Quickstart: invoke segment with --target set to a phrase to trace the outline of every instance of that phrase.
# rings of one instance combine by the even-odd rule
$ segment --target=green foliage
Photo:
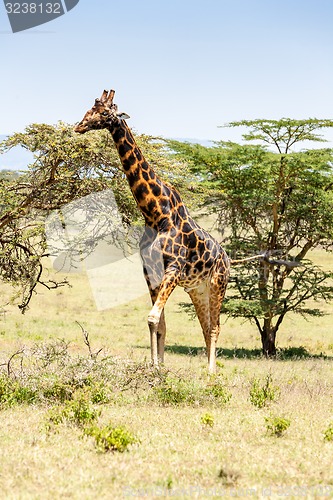
[[[185,404],[194,405],[205,405],[209,404],[220,405],[226,405],[230,400],[232,395],[226,386],[226,380],[222,377],[218,377],[218,376],[211,378],[207,384],[199,384],[180,376],[179,377],[167,375],[153,388],[153,398],[163,405],[180,405]]]
[[[79,424],[80,418],[88,420],[98,414],[93,405],[112,404],[126,404],[127,399],[132,402],[138,400],[156,402],[164,406],[191,405],[226,405],[231,398],[226,377],[220,375],[199,381],[182,374],[172,374],[163,368],[157,371],[145,363],[129,362],[107,356],[92,359],[90,355],[72,356],[69,351],[69,344],[62,340],[40,343],[17,352],[10,356],[8,361],[2,364],[8,369],[0,374],[0,407],[20,403],[57,405],[51,416],[51,422],[66,421]]]
[[[72,384],[65,383],[58,379],[58,377],[54,377],[53,382],[49,380],[45,380],[45,387],[43,390],[43,397],[47,400],[51,402],[60,402],[62,403],[68,400],[72,399],[75,389],[70,385]]]
[[[7,402],[7,401],[9,397],[12,392],[12,386],[11,382],[9,378],[3,375],[0,378],[0,404],[2,405]]]
[[[186,380],[179,377],[167,376],[162,382],[162,383],[153,388],[156,397],[159,402],[164,405],[178,405],[183,403],[192,404],[195,402],[197,393],[196,388]]]
[[[37,400],[37,395],[36,390],[32,387],[26,386],[18,381],[12,379],[5,375],[0,375],[0,408],[3,406],[11,406],[17,404],[32,404]]]
[[[283,272],[280,265],[274,270],[273,265],[269,272],[271,276],[269,280],[264,277],[265,269],[265,263],[257,265],[252,263],[237,269],[237,275],[234,279],[235,284],[231,292],[224,302],[221,310],[231,317],[243,317],[253,321],[263,319],[269,311],[281,321],[288,312],[293,312],[305,317],[309,316],[318,317],[324,314],[318,307],[305,307],[310,299],[318,303],[331,300],[333,296],[333,288],[330,283],[333,277],[333,272],[325,271],[308,260],[303,259],[301,266],[295,268],[290,273],[286,268]],[[262,275],[265,282],[265,290],[261,289],[257,284]],[[277,282],[281,278],[280,289],[276,292]]]
[[[270,374],[268,374],[263,384],[261,383],[259,379],[255,378],[253,379],[250,391],[250,395],[249,395],[251,403],[258,408],[262,408],[266,406],[271,402],[276,400],[279,395],[279,388],[273,385],[272,378]]]
[[[280,437],[284,434],[289,427],[291,423],[289,419],[284,418],[276,416],[271,416],[269,417],[265,417],[266,425],[267,432],[271,435],[276,435],[274,436]]]
[[[324,432],[324,440],[328,442],[332,442],[333,440],[333,422],[331,423],[330,423],[326,430]]]
[[[89,428],[85,429],[85,434],[94,438],[96,447],[99,451],[104,453],[109,452],[120,452],[122,453],[129,449],[130,444],[139,443],[139,441],[127,428],[122,426],[116,427],[110,424],[101,428],[96,426]]]
[[[236,122],[229,122],[228,127],[235,127],[244,126],[250,128],[249,132],[243,134],[243,139],[249,141],[254,140],[258,140],[274,146],[278,148],[279,153],[288,153],[294,144],[302,141],[321,142],[325,142],[325,139],[314,131],[333,127],[333,121],[329,119],[317,119],[313,118],[302,120],[298,120],[287,118],[283,118],[279,120],[256,119],[254,120],[244,120]]]
[[[150,364],[126,361],[110,356],[91,358],[90,352],[86,355],[74,356],[70,354],[68,342],[61,340],[44,343],[38,343],[29,348],[23,348],[9,357],[9,361],[2,363],[7,369],[0,374],[0,404],[5,405],[16,403],[59,405],[61,418],[69,420],[76,417],[75,409],[85,411],[85,405],[123,404],[127,401],[150,401],[164,406],[191,405],[225,406],[229,402],[232,396],[228,386],[228,379],[222,374],[198,380],[181,373],[172,375],[166,368],[155,370]]]
[[[232,395],[226,386],[226,381],[224,377],[220,376],[213,376],[210,381],[205,390],[205,394],[210,398],[214,399],[218,404],[224,405],[228,403],[231,399]]]
[[[48,288],[54,288],[67,284],[66,281],[55,282],[44,278],[42,258],[47,251],[44,224],[45,219],[52,211],[57,210],[69,203],[96,192],[112,189],[122,219],[126,225],[133,224],[134,228],[144,224],[125,178],[116,148],[109,132],[105,130],[91,132],[83,135],[74,133],[72,125],[60,122],[55,126],[44,124],[33,124],[27,127],[23,133],[15,133],[0,144],[0,153],[4,154],[13,147],[20,145],[34,154],[34,162],[28,166],[26,171],[17,176],[4,174],[0,176],[0,280],[15,286],[16,292],[11,299],[17,301],[24,312],[38,283]],[[183,162],[172,162],[163,142],[148,136],[136,136],[137,142],[149,162],[167,179],[171,180],[174,184],[183,185],[186,168]],[[113,235],[115,245],[120,241],[114,233],[114,224],[110,219],[110,226],[103,224],[104,234]],[[92,245],[98,242],[97,234],[93,234]]]
[[[211,427],[211,429],[214,425],[214,417],[209,413],[204,413],[201,417],[201,419],[200,419],[203,426],[207,427]]]
[[[71,408],[71,403],[75,400],[74,407],[81,399],[83,407],[85,402],[97,405],[108,403],[120,402],[124,400],[124,394],[130,393],[131,401],[139,399],[156,399],[155,387],[161,387],[161,399],[168,398],[164,394],[163,387],[172,392],[168,370],[162,369],[157,372],[149,364],[121,360],[112,356],[96,357],[92,359],[90,353],[86,355],[70,355],[68,342],[57,340],[46,343],[38,343],[29,348],[23,348],[11,355],[1,365],[6,368],[0,371],[0,407],[17,403],[38,404],[60,404],[67,408]],[[184,400],[190,400],[194,401],[201,389],[190,381],[175,377],[175,383],[180,385],[180,392],[185,392]],[[175,400],[181,400],[181,396],[175,395]]]
[[[50,410],[48,416],[48,422],[49,428],[63,423],[73,425],[80,427],[84,427],[93,423],[99,416],[100,412],[95,409],[86,398],[81,396],[77,399],[70,401],[66,401],[64,405],[60,407],[55,407]]]
[[[90,400],[95,404],[105,404],[109,402],[111,398],[110,393],[110,389],[105,383],[100,381],[96,381],[91,384],[89,388]]]
[[[261,335],[264,355],[275,355],[275,342],[276,334],[287,314],[293,312],[306,316],[317,316],[322,313],[320,307],[309,306],[309,301],[321,302],[333,300],[332,272],[316,266],[308,259],[310,250],[319,247],[330,251],[333,247],[333,148],[301,149],[305,141],[324,141],[318,132],[328,127],[333,127],[333,120],[320,120],[316,119],[298,120],[284,118],[280,120],[247,120],[229,123],[231,127],[246,126],[248,130],[243,137],[245,141],[256,141],[256,144],[240,144],[220,141],[210,148],[171,140],[168,144],[178,158],[186,158],[198,182],[198,190],[204,190],[205,206],[209,212],[216,214],[226,249],[232,260],[265,253],[267,258],[232,268],[228,295],[223,304],[223,311],[231,317],[242,317],[255,323]]]

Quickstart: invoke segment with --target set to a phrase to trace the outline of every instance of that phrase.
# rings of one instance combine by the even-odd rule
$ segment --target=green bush
[[[84,432],[86,435],[91,436],[95,439],[95,443],[97,450],[104,453],[107,452],[115,452],[117,451],[122,453],[128,449],[129,445],[140,442],[129,430],[124,427],[115,427],[110,424],[102,428],[96,427],[87,428]]]
[[[42,394],[45,399],[49,401],[54,401],[63,403],[68,400],[72,399],[75,389],[69,384],[63,382],[59,380],[55,380],[54,382],[50,383],[44,388],[42,388]]]
[[[8,399],[13,391],[12,386],[12,381],[6,376],[4,375],[0,377],[0,404],[2,405],[6,403],[7,403]]]
[[[324,432],[324,440],[328,442],[332,442],[333,440],[333,422],[331,423],[330,423],[328,427]]]
[[[290,420],[288,419],[276,416],[273,416],[269,417],[265,417],[266,425],[267,432],[271,435],[276,435],[274,436],[280,437],[284,434],[289,427],[290,425]]]
[[[193,404],[196,399],[196,391],[192,384],[187,381],[180,378],[173,377],[167,376],[160,384],[153,388],[154,394],[157,397],[158,401],[164,405],[176,405],[184,403]]]
[[[310,354],[308,350],[303,346],[295,347],[296,346],[292,346],[290,347],[284,348],[278,351],[278,358],[280,359],[287,360],[291,359],[292,360],[308,358],[310,357]]]
[[[63,423],[71,424],[80,427],[84,427],[93,423],[97,419],[100,414],[89,402],[88,400],[83,397],[75,400],[65,402],[64,406],[52,408],[48,414],[48,428],[50,429],[52,425],[57,425]]]
[[[214,425],[214,418],[210,413],[206,413],[201,416],[201,422],[203,426],[208,427],[213,427]]]
[[[217,376],[215,377],[211,377],[207,385],[201,381],[194,381],[191,379],[167,375],[159,381],[159,382],[153,389],[153,398],[164,405],[179,405],[183,404],[192,405],[194,404],[199,405],[213,404],[224,405],[231,399],[231,393],[226,387],[226,382],[224,377]]]
[[[27,404],[31,404],[35,401],[37,397],[37,393],[35,388],[27,386],[22,382],[14,380],[6,375],[2,375],[0,378],[0,405]]]
[[[109,403],[111,398],[110,394],[110,390],[108,388],[105,383],[99,382],[94,382],[96,383],[92,383],[91,387],[89,387],[89,391],[90,399],[93,404],[104,404]]]
[[[205,390],[205,394],[210,398],[221,404],[227,404],[230,400],[232,396],[230,392],[226,387],[226,381],[224,377],[213,377],[211,381]]]
[[[30,404],[34,403],[37,397],[37,391],[33,388],[26,386],[22,385],[18,383],[14,385],[14,389],[8,400],[9,403],[14,404],[14,403],[19,404]]]
[[[250,391],[250,400],[253,405],[259,408],[263,408],[270,402],[275,401],[278,397],[280,392],[278,387],[273,385],[270,373],[266,378],[265,382],[261,386],[260,379],[253,379]]]

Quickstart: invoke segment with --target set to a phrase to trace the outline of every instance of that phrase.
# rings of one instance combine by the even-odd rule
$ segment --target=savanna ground
[[[30,310],[23,316],[13,307],[7,306],[0,316],[1,367],[0,398],[0,489],[2,498],[77,498],[170,497],[174,498],[228,496],[262,498],[333,497],[333,350],[332,305],[324,305],[327,316],[307,321],[295,315],[286,320],[278,334],[279,357],[275,360],[264,360],[260,354],[260,340],[255,327],[237,320],[230,320],[223,324],[219,344],[217,376],[208,377],[202,335],[197,320],[191,320],[177,303],[186,300],[186,294],[180,289],[173,294],[166,308],[168,329],[165,367],[158,373],[149,368],[149,338],[146,319],[150,303],[148,295],[108,311],[97,312],[85,275],[74,275],[69,278],[73,288],[62,288],[52,292],[43,289],[32,301]],[[93,432],[107,426],[120,429],[121,438],[127,434],[135,440],[123,452],[115,445],[109,449],[98,444]],[[332,267],[333,257],[319,252],[316,257],[324,267]],[[84,343],[81,328],[77,322],[88,332],[91,352]]]

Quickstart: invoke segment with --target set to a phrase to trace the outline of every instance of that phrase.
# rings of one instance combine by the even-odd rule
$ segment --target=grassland
[[[149,344],[146,320],[150,302],[147,295],[110,311],[97,312],[85,275],[73,275],[71,279],[72,288],[64,288],[51,292],[43,290],[34,298],[29,311],[23,316],[13,307],[7,306],[0,316],[1,367],[3,371],[0,387],[0,490],[3,498],[108,498],[141,497],[205,498],[227,496],[262,498],[333,497],[333,442],[323,437],[333,423],[333,350],[332,305],[323,305],[328,315],[308,321],[293,315],[284,323],[278,337],[279,357],[276,361],[260,357],[260,340],[254,326],[231,319],[222,325],[217,377],[208,377],[201,330],[196,320],[191,320],[177,305],[187,297],[182,290],[176,290],[166,309],[168,327],[166,367],[156,374],[148,366]],[[84,428],[90,425],[89,412],[95,411],[93,424],[101,428],[109,424],[129,430],[137,440],[124,453],[98,450],[92,437],[85,434]],[[53,422],[51,416],[77,401],[84,401],[85,414]],[[287,419],[290,424],[282,434],[269,432],[266,418]],[[83,341],[81,328],[78,323],[88,330],[92,353],[104,348],[94,361]],[[320,256],[322,264],[332,268],[333,258]]]

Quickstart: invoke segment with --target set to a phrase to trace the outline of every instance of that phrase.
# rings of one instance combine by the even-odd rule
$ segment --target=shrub
[[[90,399],[93,404],[104,404],[109,403],[111,398],[110,394],[110,390],[108,388],[105,384],[106,383],[98,382],[94,382],[89,389]]]
[[[22,385],[19,383],[15,384],[13,389],[14,389],[9,398],[8,397],[8,402],[12,404],[16,403],[19,404],[31,404],[36,400],[37,396],[37,391],[33,388],[26,386]]]
[[[202,382],[179,376],[171,376],[166,374],[153,389],[153,398],[154,398],[164,405],[177,405],[184,404],[193,405],[220,404],[218,405],[225,404],[231,399],[231,394],[225,386],[225,378],[220,376],[212,377],[207,385]]]
[[[154,393],[157,397],[158,401],[165,405],[176,405],[184,403],[193,404],[196,399],[196,393],[195,389],[192,384],[187,381],[180,378],[173,377],[167,376],[160,384],[153,388]]]
[[[37,395],[36,389],[18,381],[12,379],[6,375],[2,375],[0,378],[0,405],[25,404],[23,403],[29,404],[33,403],[36,399]]]
[[[283,433],[284,434],[289,427],[290,425],[290,420],[288,419],[276,416],[273,416],[269,417],[265,417],[266,425],[267,432],[271,435],[276,435],[274,436],[281,437]]]
[[[97,449],[101,452],[122,452],[126,451],[131,444],[138,443],[139,441],[129,430],[124,427],[115,427],[110,424],[106,426],[101,428],[95,426],[87,429],[84,431],[86,435],[91,436],[95,439],[95,445]]]
[[[253,379],[252,384],[250,391],[250,400],[253,405],[259,408],[262,408],[268,404],[269,402],[274,401],[278,398],[279,394],[279,388],[273,385],[270,373],[266,378],[266,379],[263,385],[261,385],[259,379]]]
[[[230,400],[232,396],[230,392],[226,387],[226,382],[225,378],[221,377],[213,377],[211,382],[208,385],[204,393],[221,404],[227,404]]]
[[[52,424],[57,425],[62,423],[66,423],[82,427],[89,425],[97,419],[100,414],[85,398],[81,397],[81,398],[72,401],[68,401],[61,407],[56,407],[50,410],[48,416],[48,423],[47,427],[49,431]]]
[[[328,427],[324,432],[324,440],[328,442],[332,442],[333,440],[333,422],[331,423],[330,423]]]
[[[42,388],[42,394],[45,399],[51,401],[59,401],[63,403],[68,400],[72,399],[75,390],[70,384],[59,381],[61,380],[56,380],[49,383],[47,383],[46,387]],[[43,381],[40,382],[43,384]]]
[[[201,423],[206,427],[213,427],[214,425],[214,417],[210,414],[208,413],[206,413],[201,416]]]
[[[12,392],[12,383],[10,379],[6,376],[5,377],[4,375],[0,377],[0,404],[2,404],[7,403],[8,399],[10,396]]]

